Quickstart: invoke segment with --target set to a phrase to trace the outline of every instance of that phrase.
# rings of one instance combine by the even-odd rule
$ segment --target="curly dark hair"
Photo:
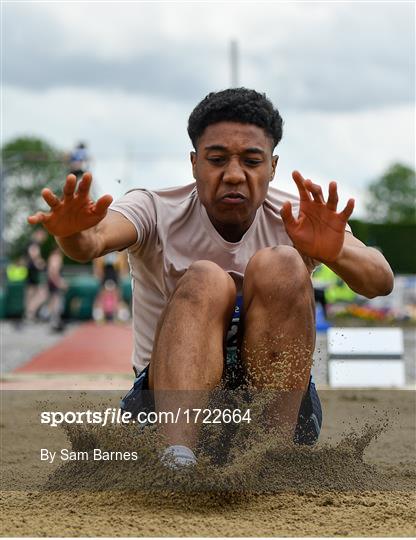
[[[273,142],[273,148],[278,144],[282,137],[282,131],[283,121],[278,111],[266,96],[254,90],[241,87],[243,88],[232,88],[217,92],[211,92],[195,107],[190,116],[188,122],[188,133],[194,147],[196,150],[197,143],[207,126],[223,121],[232,121],[247,124],[253,124],[262,128]]]

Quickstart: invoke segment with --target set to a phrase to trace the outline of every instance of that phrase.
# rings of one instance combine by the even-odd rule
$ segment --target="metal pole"
[[[238,44],[236,40],[232,40],[230,44],[230,58],[231,80],[231,87],[235,88],[239,86],[238,59]]]

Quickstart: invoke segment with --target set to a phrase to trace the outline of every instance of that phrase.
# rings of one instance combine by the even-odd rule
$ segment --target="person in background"
[[[22,325],[22,318],[24,314],[25,288],[28,273],[26,265],[25,256],[21,255],[11,261],[10,261],[6,268],[6,274],[7,280],[6,284],[5,297],[6,300],[2,313],[13,320],[14,325],[16,329],[20,329]],[[14,290],[11,300],[9,295],[10,289]],[[9,306],[9,301],[13,305]]]
[[[22,282],[26,281],[28,274],[25,258],[22,256],[12,260],[7,266],[6,269],[6,273],[8,282]]]
[[[80,142],[71,153],[69,159],[69,173],[73,174],[77,177],[77,181],[89,168],[89,157],[86,145],[82,142]]]
[[[41,246],[47,238],[46,231],[41,228],[34,230],[26,252],[26,266],[27,270],[26,293],[25,303],[26,319],[30,321],[35,320],[37,311],[46,299],[47,296],[45,288],[42,283],[41,276],[46,267],[46,263],[41,254]]]
[[[120,310],[122,307],[122,296],[120,288],[121,284],[120,282],[122,277],[127,274],[128,268],[127,258],[125,252],[111,252],[93,261],[94,271],[94,275],[100,280],[101,288],[100,292],[97,297],[94,308],[94,319],[99,320],[103,319],[110,321],[119,318]],[[124,306],[124,312],[127,307]],[[123,321],[126,318],[122,317]]]
[[[49,294],[48,307],[50,315],[50,321],[52,330],[57,331],[61,331],[65,328],[62,320],[63,304],[63,293],[67,288],[67,284],[61,275],[62,273],[63,258],[61,250],[57,247],[55,247],[50,254],[47,263],[47,281]]]
[[[327,306],[327,302],[325,296],[325,287],[314,285],[314,294],[315,304],[321,304],[323,314],[325,318],[326,320],[328,316]]]
[[[118,290],[116,284],[113,280],[109,279],[105,281],[103,288],[100,295],[101,297],[100,301],[101,307],[105,321],[109,322],[117,318],[119,299],[119,295]]]

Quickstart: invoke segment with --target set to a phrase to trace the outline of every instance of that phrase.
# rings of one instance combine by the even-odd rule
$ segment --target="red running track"
[[[130,325],[108,323],[98,324],[89,321],[62,338],[57,344],[33,357],[29,362],[14,371],[16,373],[132,373],[131,357],[133,345],[132,329]]]

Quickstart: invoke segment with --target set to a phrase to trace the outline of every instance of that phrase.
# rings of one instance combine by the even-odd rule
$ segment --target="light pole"
[[[239,69],[238,60],[239,62],[238,53],[238,44],[236,40],[231,40],[230,45],[230,60],[231,82],[231,87],[235,88],[239,86]]]

